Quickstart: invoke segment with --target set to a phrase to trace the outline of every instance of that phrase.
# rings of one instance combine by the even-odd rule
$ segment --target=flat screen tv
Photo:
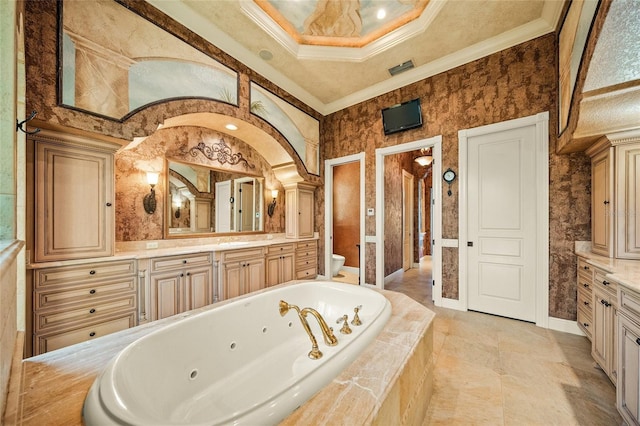
[[[382,118],[384,130],[384,134],[386,135],[422,126],[422,117],[421,112],[420,99],[418,98],[386,108],[382,110]]]

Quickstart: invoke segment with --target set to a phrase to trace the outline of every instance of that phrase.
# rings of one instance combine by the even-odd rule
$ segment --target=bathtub
[[[360,286],[327,282],[314,281],[281,286],[195,313],[141,338],[128,346],[111,361],[91,386],[83,407],[83,417],[86,425],[125,424],[255,425],[277,424],[330,382],[372,342],[382,329],[391,315],[391,305],[382,294]],[[335,346],[326,345],[317,321],[309,315],[307,320],[323,354],[322,358],[315,360],[308,358],[311,342],[295,312],[281,316],[278,307],[280,300],[303,307],[315,308],[333,329],[339,343]],[[352,334],[340,334],[337,320],[347,313],[352,320],[354,307],[363,305],[358,314],[363,324],[351,327]]]

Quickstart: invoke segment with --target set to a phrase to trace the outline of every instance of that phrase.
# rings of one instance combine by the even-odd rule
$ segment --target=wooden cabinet
[[[592,340],[593,322],[593,293],[592,289],[593,285],[593,276],[592,267],[588,264],[584,258],[578,257],[577,268],[577,322],[579,327],[585,334],[589,340]]]
[[[592,242],[592,252],[605,256],[612,257],[614,248],[614,219],[613,221],[614,170],[613,159],[614,149],[605,141],[594,146],[587,152],[592,156],[591,165],[591,220]]]
[[[592,235],[592,252],[605,256],[627,259],[640,259],[640,216],[637,212],[640,205],[640,146],[638,139],[630,143],[614,142],[614,146],[604,138],[586,151],[591,157],[592,200],[591,211]]]
[[[617,378],[617,349],[616,344],[617,316],[617,283],[606,278],[605,271],[595,268],[594,271],[592,303],[593,307],[592,355],[595,360],[606,373],[615,385]]]
[[[216,253],[219,265],[220,300],[224,300],[258,290],[265,288],[265,252],[263,247],[255,248],[231,250]]]
[[[95,263],[45,268],[34,270],[33,313],[33,351],[36,355],[88,340],[137,325],[137,266],[135,260],[116,260]]]
[[[33,261],[40,262],[109,256],[113,255],[115,234],[114,229],[114,151],[121,146],[119,144],[45,130],[29,137],[34,144],[34,168],[32,182],[28,187],[33,187],[34,199],[29,208],[35,224],[33,247]]]
[[[296,267],[295,269],[296,279],[315,279],[317,275],[317,240],[300,241],[296,243]]]
[[[151,291],[151,319],[155,320],[164,318],[213,303],[214,299],[213,265],[211,253],[198,253],[189,255],[160,257],[151,259],[150,285]]]
[[[288,238],[309,238],[313,237],[314,231],[314,195],[315,187],[311,185],[302,183],[284,185],[285,191],[285,236]]]
[[[618,291],[619,317],[617,332],[618,338],[618,358],[619,372],[616,392],[617,408],[627,425],[640,425],[640,294],[621,286]]]
[[[266,286],[271,286],[293,280],[295,271],[295,248],[293,243],[288,244],[276,244],[272,245],[267,248],[266,263]]]
[[[617,180],[616,193],[616,203],[615,225],[616,233],[616,258],[640,259],[640,152],[640,144],[616,146],[616,176]]]

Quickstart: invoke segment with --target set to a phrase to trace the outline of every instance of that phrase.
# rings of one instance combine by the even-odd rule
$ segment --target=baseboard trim
[[[441,298],[440,303],[435,305],[437,306],[445,308],[450,309],[461,311],[467,311],[467,308],[463,306],[460,300],[446,298],[442,297],[444,298]]]
[[[553,330],[558,331],[564,332],[577,335],[585,336],[584,332],[579,328],[576,321],[561,319],[552,317],[548,317],[548,328]]]
[[[402,275],[404,272],[402,268],[394,272],[393,272],[385,277],[384,280],[385,285],[397,278],[397,277]]]

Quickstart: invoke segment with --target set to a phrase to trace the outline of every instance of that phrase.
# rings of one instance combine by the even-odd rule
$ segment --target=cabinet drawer
[[[61,267],[41,269],[35,271],[35,289],[40,288],[77,282],[84,282],[95,281],[120,276],[134,275],[137,273],[135,260],[128,260],[124,261],[104,262],[83,265],[65,266]]]
[[[620,310],[626,314],[632,316],[635,320],[640,320],[640,294],[629,290],[624,287],[620,287],[619,296]]]
[[[586,290],[582,288],[578,288],[578,292],[577,299],[578,308],[581,308],[591,312],[593,308],[592,303],[592,294],[590,290]]]
[[[136,307],[136,299],[134,293],[122,298],[105,300],[99,303],[88,304],[62,310],[58,310],[40,313],[36,313],[35,328],[36,333],[49,329],[88,323],[92,322],[101,317],[103,318],[108,315],[125,311],[135,311]]]
[[[151,272],[165,271],[171,269],[177,269],[183,266],[195,266],[208,265],[212,264],[212,252],[207,252],[205,253],[192,254],[180,256],[160,257],[151,259]]]
[[[300,258],[296,259],[296,270],[302,270],[312,268],[316,268],[317,266],[317,261],[315,257],[302,257],[304,258]]]
[[[315,279],[317,275],[316,268],[315,267],[311,268],[302,270],[297,270],[296,273],[296,279]]]
[[[296,249],[299,250],[309,250],[313,249],[313,250],[317,249],[317,241],[313,240],[314,241],[307,241],[297,242],[296,245]]]
[[[40,354],[75,344],[90,340],[135,326],[135,313],[129,313],[125,315],[92,325],[76,329],[35,336],[35,353]]]
[[[588,264],[586,259],[579,257],[578,258],[577,266],[577,270],[580,274],[581,273],[591,276],[593,267],[589,264]]]
[[[237,250],[230,250],[221,252],[222,260],[224,262],[246,260],[246,259],[263,258],[264,256],[264,247],[259,247],[257,248]]]
[[[294,244],[273,244],[275,245],[268,246],[267,249],[267,254],[271,256],[271,255],[275,255],[287,253],[294,251]]]
[[[582,274],[578,274],[577,279],[577,281],[578,289],[586,291],[589,293],[593,292],[592,291],[593,281],[591,277],[586,277]]]
[[[39,290],[34,293],[34,309],[38,310],[46,308],[50,308],[75,303],[90,303],[94,300],[110,296],[115,296],[121,293],[128,293],[136,291],[136,282],[137,278],[132,277],[118,280],[114,280],[97,283],[78,284],[78,285],[61,289],[55,289]]]
[[[617,296],[617,282],[611,280],[606,278],[607,272],[597,269],[596,269],[594,273],[594,282],[596,285],[600,285],[603,289],[615,297]]]
[[[577,322],[579,326],[591,341],[592,335],[592,331],[593,327],[592,323],[593,321],[591,313],[585,310],[580,307],[577,312]]]

